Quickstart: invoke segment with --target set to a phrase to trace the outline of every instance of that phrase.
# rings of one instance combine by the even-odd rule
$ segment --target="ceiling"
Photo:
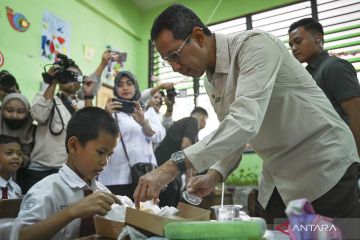
[[[132,0],[138,7],[144,11],[149,10],[153,8],[163,4],[175,2],[175,0]]]

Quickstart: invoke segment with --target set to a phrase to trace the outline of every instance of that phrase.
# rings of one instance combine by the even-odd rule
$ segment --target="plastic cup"
[[[226,205],[220,206],[222,205],[215,205],[217,206],[213,206],[210,208],[214,211],[215,215],[215,219],[218,221],[234,221],[234,220],[239,218],[240,214],[240,210],[242,207],[242,205]]]
[[[194,194],[187,191],[184,191],[182,194],[183,199],[190,203],[190,204],[195,205],[199,205],[202,201],[203,199],[200,197]]]

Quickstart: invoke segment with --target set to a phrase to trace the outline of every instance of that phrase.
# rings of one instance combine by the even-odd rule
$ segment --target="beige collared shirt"
[[[304,68],[288,51],[281,40],[269,34],[259,30],[252,30],[234,36],[216,35],[216,65],[214,74],[207,73],[208,81],[205,81],[206,90],[220,122],[219,128],[202,140],[183,151],[199,173],[211,166],[226,177],[236,165],[246,143],[250,142],[254,149],[263,158],[263,168],[259,189],[259,201],[265,209],[275,186],[286,204],[293,199],[306,198],[312,201],[321,196],[333,187],[341,178],[352,162],[359,162],[355,143],[350,130],[340,118],[325,95],[317,86],[315,82]]]

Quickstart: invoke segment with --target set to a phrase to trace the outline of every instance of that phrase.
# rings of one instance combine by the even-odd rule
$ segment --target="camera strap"
[[[56,95],[60,98],[62,102],[67,109],[72,116],[75,112],[76,111],[68,97],[63,94],[59,92]]]
[[[123,147],[126,158],[128,161],[129,167],[131,167],[129,157],[124,143],[121,132],[119,123],[117,113],[114,113],[115,117],[118,127],[120,135],[120,140],[122,144],[122,148]]]

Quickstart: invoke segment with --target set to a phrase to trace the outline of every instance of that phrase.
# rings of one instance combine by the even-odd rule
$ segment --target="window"
[[[271,10],[245,16],[209,26],[210,30],[215,33],[230,34],[235,34],[251,28],[264,30],[273,34],[278,37],[288,46],[288,29],[291,23],[306,17],[317,17],[324,27],[325,35],[325,42],[324,47],[331,54],[346,59],[353,64],[358,73],[358,77],[360,80],[360,4],[359,0],[308,0]],[[205,93],[204,84],[204,75],[199,79],[198,90],[192,78],[183,76],[173,72],[171,68],[162,65],[162,59],[155,49],[151,44],[150,79],[149,86],[157,82],[172,82],[176,84],[176,89],[182,93],[176,97],[176,103],[173,116],[175,120],[188,116],[195,105],[203,107],[209,112],[209,120],[206,128],[199,133],[200,138],[208,134],[217,127],[219,123],[209,101],[208,97]]]

